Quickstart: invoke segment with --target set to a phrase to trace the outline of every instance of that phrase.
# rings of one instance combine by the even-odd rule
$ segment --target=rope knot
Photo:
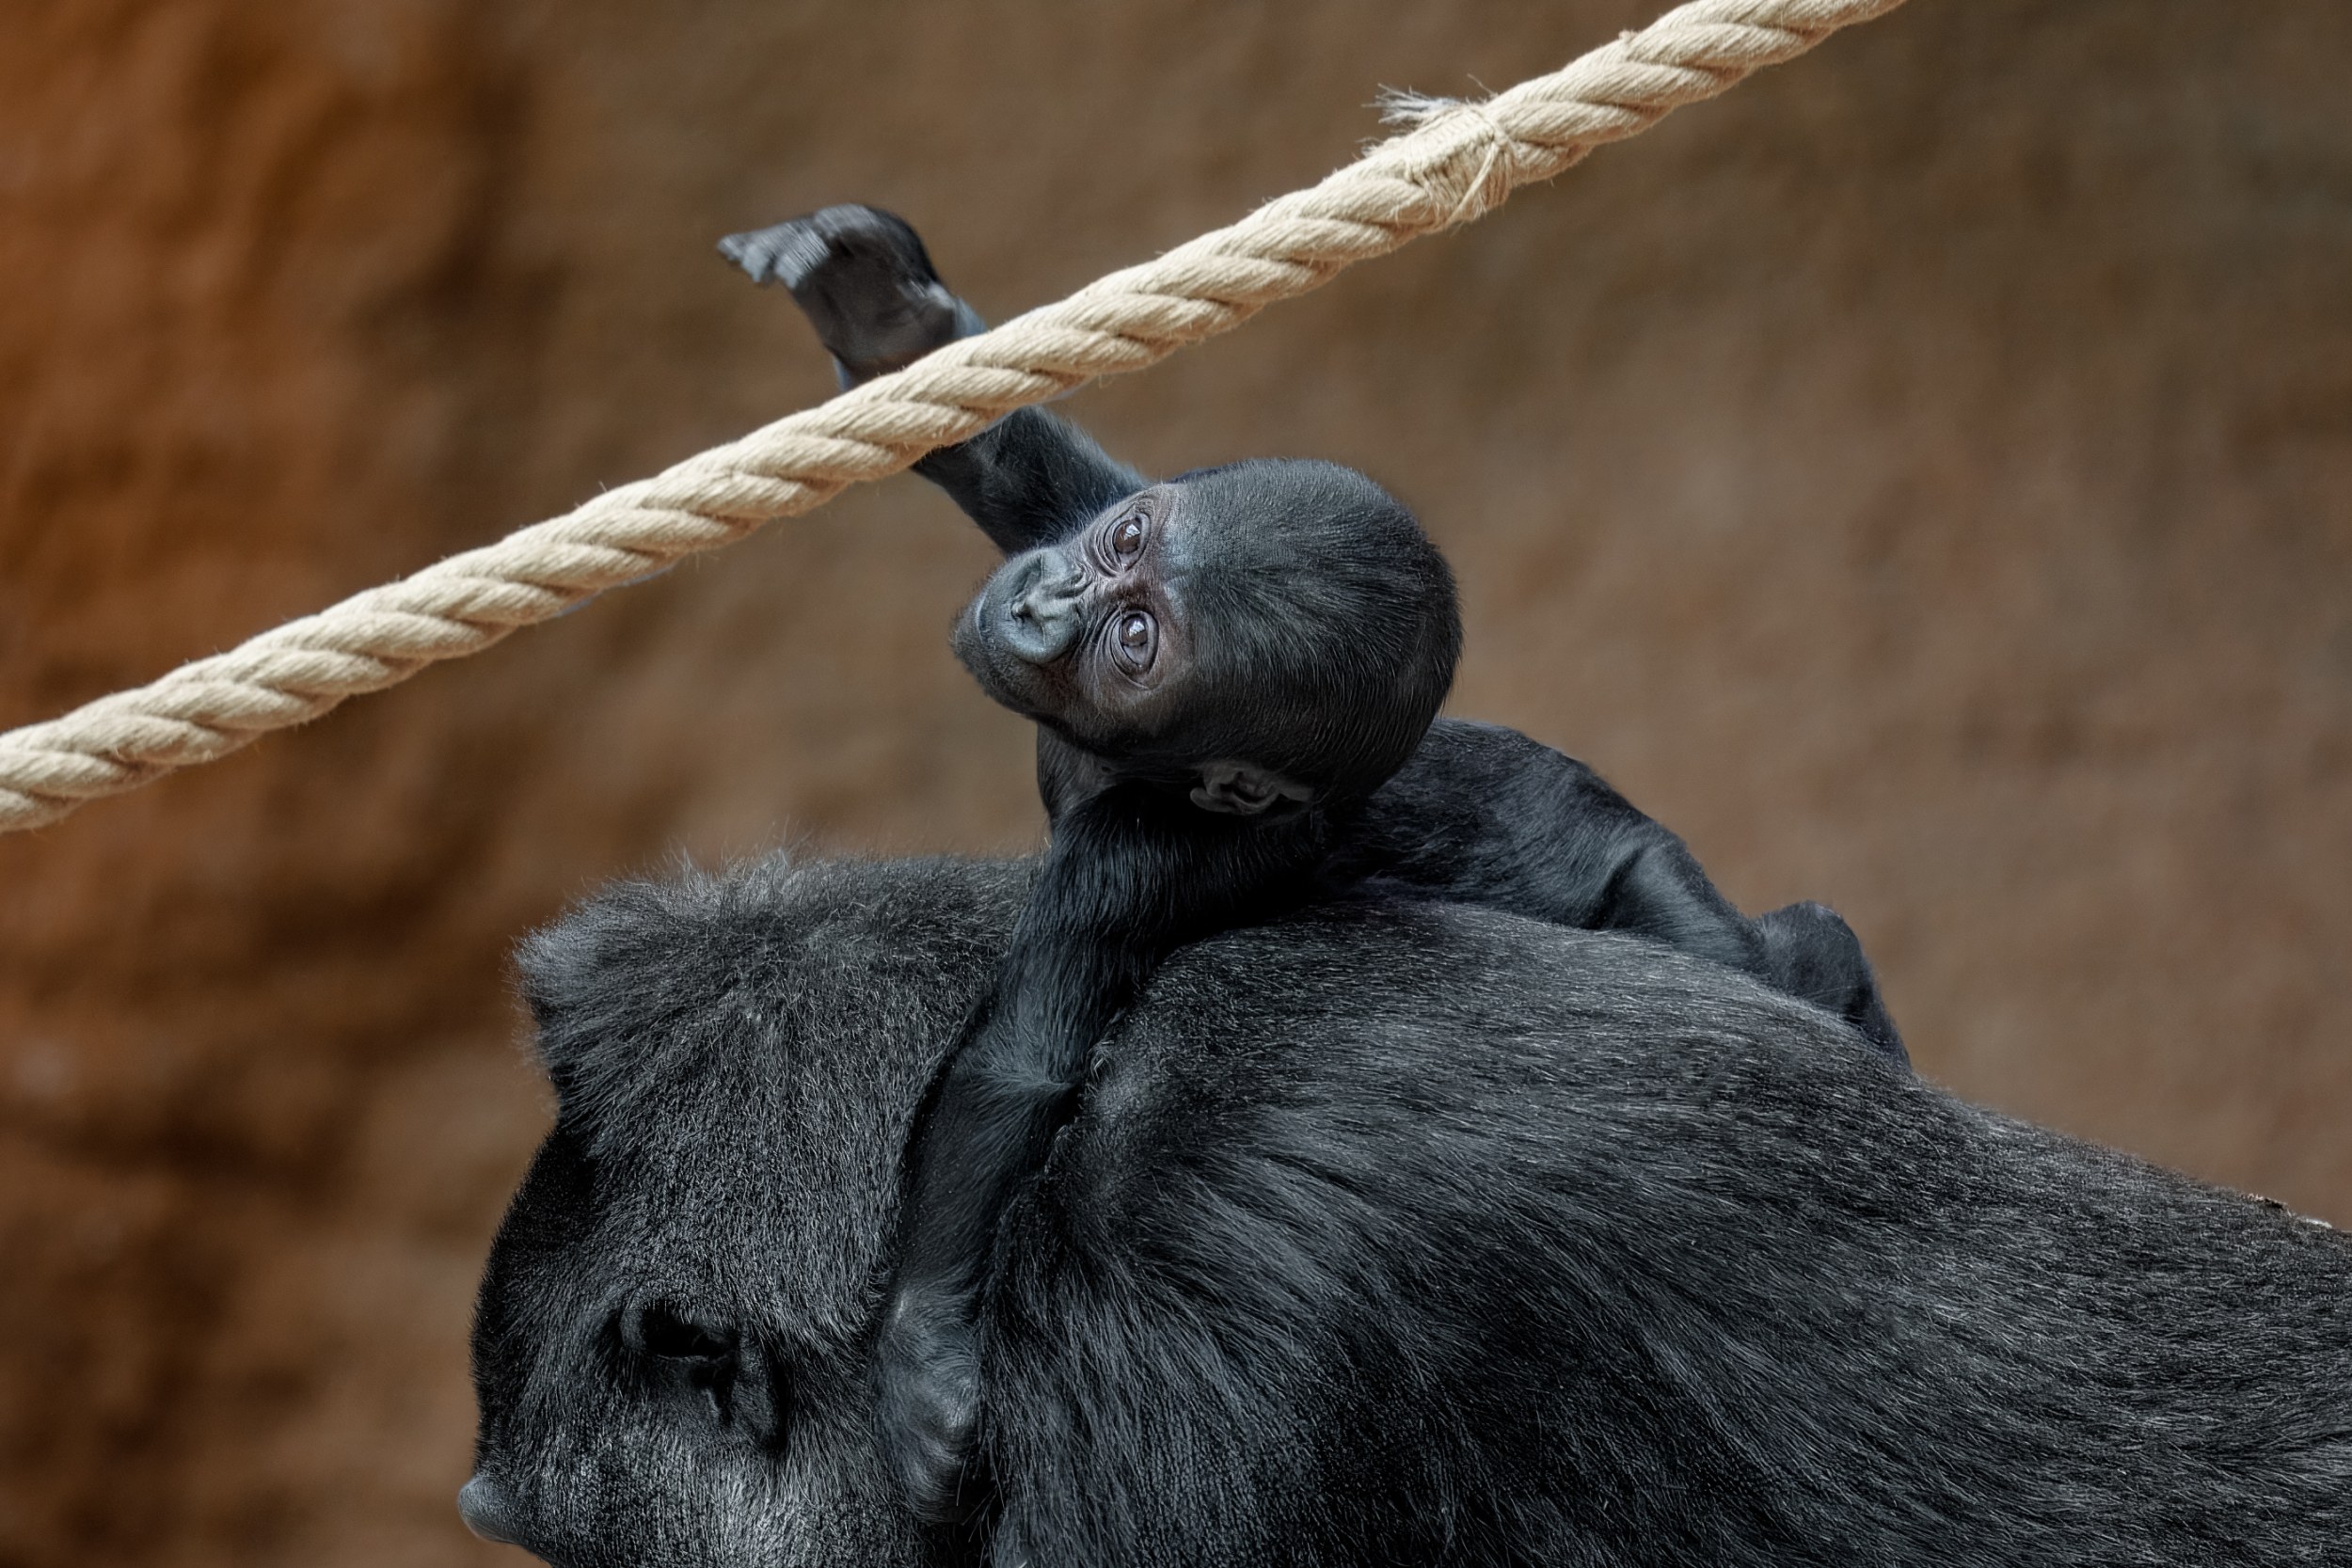
[[[1382,123],[1402,127],[1426,152],[1413,177],[1428,193],[1438,216],[1435,228],[1452,228],[1472,222],[1502,202],[1519,182],[1520,141],[1489,111],[1486,102],[1391,90],[1381,94]]]

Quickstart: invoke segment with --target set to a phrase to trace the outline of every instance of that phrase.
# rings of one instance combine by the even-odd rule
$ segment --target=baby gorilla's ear
[[[1221,760],[1203,764],[1200,769],[1200,783],[1189,792],[1192,802],[1203,810],[1239,816],[1259,816],[1272,811],[1281,815],[1312,802],[1315,790],[1257,765],[1235,760]]]

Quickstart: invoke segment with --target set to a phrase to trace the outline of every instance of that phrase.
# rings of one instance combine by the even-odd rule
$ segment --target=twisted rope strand
[[[222,756],[274,730],[319,717],[350,696],[396,685],[433,661],[469,656],[604,591],[743,538],[768,520],[815,509],[850,484],[885,477],[934,449],[965,440],[1011,409],[1055,397],[1096,377],[1143,368],[1189,344],[1234,328],[1271,302],[1309,293],[1348,266],[1485,214],[1521,184],[1551,179],[1601,145],[1638,135],[1677,107],[1717,95],[1756,70],[1801,55],[1837,29],[1891,11],[1901,0],[1694,0],[1551,72],[1477,104],[1407,96],[1391,100],[1389,118],[1408,127],[1311,187],[1275,199],[1238,221],[873,381],[481,548],[465,552],[56,719],[0,734],[0,832],[56,821],[86,800],[130,790],[178,768]]]

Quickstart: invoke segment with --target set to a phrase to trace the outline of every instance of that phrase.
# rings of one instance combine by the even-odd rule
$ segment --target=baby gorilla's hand
[[[892,1302],[874,1354],[879,1433],[884,1458],[914,1513],[930,1522],[953,1522],[968,1513],[980,1489],[962,1486],[974,1442],[977,1403],[977,1344],[971,1300],[943,1286],[901,1285]]]
[[[718,243],[720,251],[760,283],[777,282],[788,289],[835,361],[845,387],[897,370],[953,340],[982,329],[978,317],[952,294],[938,277],[915,230],[894,214],[864,205],[835,205],[771,227],[728,236]]]

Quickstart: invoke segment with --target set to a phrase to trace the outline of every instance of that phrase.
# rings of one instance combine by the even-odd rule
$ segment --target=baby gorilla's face
[[[1324,462],[1258,459],[1197,472],[1126,497],[1059,543],[1015,557],[997,571],[956,626],[954,650],[993,699],[1042,723],[1123,777],[1183,785],[1204,809],[1252,815],[1340,791],[1367,791],[1391,774],[1418,743],[1450,683],[1459,636],[1451,573],[1406,510],[1362,475]]]
[[[956,626],[953,650],[993,700],[1057,730],[1089,752],[1116,760],[1136,756],[1177,730],[1191,690],[1195,647],[1184,589],[1187,565],[1184,486],[1175,483],[1153,486],[1123,499],[1061,543],[1015,556],[995,572]]]

